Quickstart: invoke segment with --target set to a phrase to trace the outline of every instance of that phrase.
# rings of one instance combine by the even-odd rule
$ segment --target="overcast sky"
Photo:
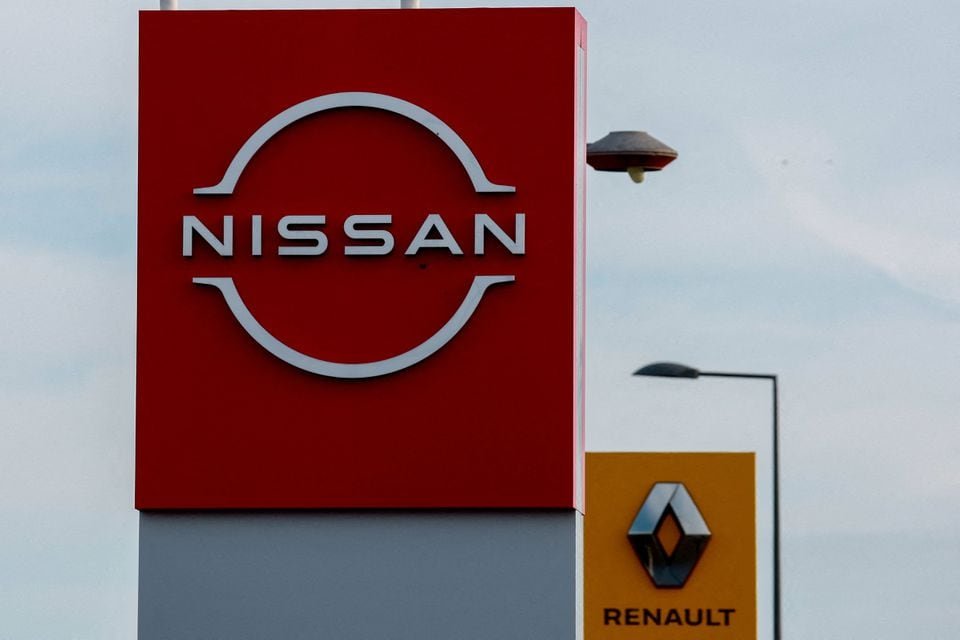
[[[778,373],[782,388],[785,635],[790,638],[954,640],[960,613],[960,397],[955,389],[960,373],[960,6],[953,1],[825,0],[662,2],[598,0],[574,3],[589,22],[589,137],[594,140],[614,129],[645,129],[680,151],[680,160],[638,187],[622,175],[590,174],[588,185],[588,448],[592,450],[757,450],[769,465],[770,397],[764,382],[631,378],[634,367],[666,358],[710,369]],[[0,508],[0,639],[126,640],[135,637],[137,516],[132,507],[136,169],[136,13],[155,2],[0,0]],[[395,6],[394,2],[249,3],[180,0],[182,8]],[[502,6],[515,3],[423,2],[424,6]],[[767,583],[763,581],[761,626],[768,626]]]

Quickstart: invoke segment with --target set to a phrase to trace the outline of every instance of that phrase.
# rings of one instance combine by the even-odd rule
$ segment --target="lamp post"
[[[772,384],[772,400],[773,420],[772,443],[773,452],[772,459],[772,475],[773,489],[772,493],[773,527],[772,543],[773,551],[773,606],[774,640],[781,640],[780,537],[779,490],[779,424],[778,377],[773,374],[743,373],[704,371],[682,364],[669,362],[657,362],[645,366],[635,371],[632,375],[675,378],[685,378],[714,377],[769,380]]]
[[[613,131],[597,141],[587,145],[587,161],[596,171],[627,172],[634,182],[639,183],[643,181],[646,172],[661,170],[678,157],[677,151],[645,132],[639,131]]]

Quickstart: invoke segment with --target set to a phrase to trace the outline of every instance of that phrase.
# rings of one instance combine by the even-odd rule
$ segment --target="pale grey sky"
[[[672,359],[707,368],[779,373],[782,381],[785,636],[792,638],[953,640],[960,611],[960,435],[956,383],[960,378],[960,151],[960,5],[949,1],[819,0],[684,2],[599,0],[574,3],[589,23],[589,139],[613,129],[645,129],[679,150],[679,161],[638,188],[621,175],[589,175],[588,447],[593,450],[757,450],[768,464],[769,392],[764,383],[638,379],[628,373],[650,360]],[[156,3],[109,0],[82,3],[2,0],[0,18],[0,370],[0,639],[130,639],[135,635],[136,515],[132,508],[137,10]],[[180,2],[183,8],[395,6],[394,2]],[[425,6],[508,6],[522,3],[421,2]]]

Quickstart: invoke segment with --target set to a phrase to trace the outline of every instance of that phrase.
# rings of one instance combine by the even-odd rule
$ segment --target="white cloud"
[[[0,287],[5,301],[0,310],[0,355],[0,378],[7,384],[42,384],[66,375],[80,375],[106,363],[132,362],[134,309],[134,272],[132,259],[98,260],[86,255],[0,245]]]
[[[31,3],[8,2],[0,4],[0,54],[5,60],[17,62],[3,66],[4,99],[0,109],[7,123],[16,122],[16,127],[4,127],[16,141],[30,140],[46,134],[60,135],[95,124],[116,126],[118,118],[131,123],[136,96],[129,89],[136,81],[136,5],[107,2],[60,3],[39,0]]]
[[[98,638],[122,640],[136,633],[136,513],[133,508],[134,394],[133,359],[133,279],[132,260],[97,260],[83,254],[16,248],[0,245],[0,291],[5,299],[0,312],[0,539],[0,638]]]
[[[748,148],[756,170],[765,180],[774,197],[800,227],[827,244],[880,270],[915,291],[952,303],[960,303],[960,192],[956,178],[940,175],[944,168],[933,168],[927,176],[906,177],[902,182],[866,181],[850,167],[842,165],[857,161],[819,130],[799,127],[781,127],[753,132],[748,138]],[[892,161],[901,161],[896,150],[890,150]]]
[[[94,508],[111,508],[131,502],[133,433],[134,276],[130,260],[107,261],[52,251],[16,249],[0,245],[0,287],[5,299],[0,311],[0,382],[0,410],[3,416],[3,462],[0,466],[0,508],[24,507],[60,509],[84,505]]]

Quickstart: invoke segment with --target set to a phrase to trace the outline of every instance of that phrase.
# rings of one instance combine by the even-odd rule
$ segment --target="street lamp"
[[[773,520],[773,601],[774,640],[781,640],[780,537],[779,492],[779,455],[778,382],[777,375],[771,374],[716,372],[701,371],[686,365],[670,362],[657,362],[645,366],[635,371],[632,375],[675,378],[721,377],[726,378],[759,379],[769,380],[772,384],[773,429],[772,438],[773,453],[772,460],[773,489],[772,496]]]
[[[645,172],[661,170],[678,157],[677,151],[645,132],[639,131],[614,131],[595,142],[587,144],[587,161],[594,170],[603,171],[627,172],[635,183],[643,182]]]

